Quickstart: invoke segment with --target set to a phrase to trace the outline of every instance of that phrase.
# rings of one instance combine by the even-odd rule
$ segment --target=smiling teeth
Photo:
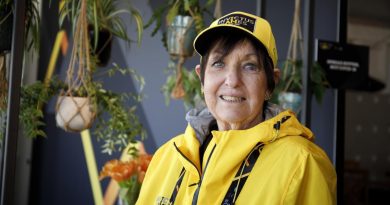
[[[229,102],[241,102],[245,99],[241,97],[226,96],[221,96],[222,99]]]

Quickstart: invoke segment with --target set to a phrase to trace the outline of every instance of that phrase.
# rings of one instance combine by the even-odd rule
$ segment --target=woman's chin
[[[219,127],[221,131],[221,128],[225,130],[232,129],[247,129],[256,125],[257,124],[261,122],[261,118],[254,117],[258,115],[246,115],[245,113],[241,112],[235,112],[225,111],[216,116],[215,116]]]
[[[245,119],[236,115],[222,115],[217,118],[217,122],[220,124],[221,123],[224,125],[222,126],[233,127],[241,127],[241,125],[245,124]]]

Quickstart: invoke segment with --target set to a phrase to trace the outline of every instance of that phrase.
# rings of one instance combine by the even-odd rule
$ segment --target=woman
[[[279,73],[275,66],[277,62],[277,55],[274,38],[268,22],[256,16],[242,12],[233,12],[215,21],[206,29],[198,35],[194,42],[195,49],[201,56],[201,62],[195,69],[201,81],[207,108],[200,110],[191,110],[185,118],[189,123],[185,132],[166,143],[156,152],[147,172],[137,204],[199,204],[203,205],[222,204],[335,204],[336,175],[331,163],[325,153],[312,142],[313,133],[298,122],[292,111],[283,111],[268,102]]]

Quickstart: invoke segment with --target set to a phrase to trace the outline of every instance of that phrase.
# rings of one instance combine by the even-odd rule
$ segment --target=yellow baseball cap
[[[212,22],[210,26],[197,35],[194,41],[193,45],[197,53],[202,56],[205,54],[206,50],[210,44],[209,40],[211,36],[215,35],[216,33],[222,35],[226,28],[233,29],[237,29],[237,31],[243,31],[248,34],[249,34],[259,41],[260,43],[264,45],[267,50],[269,57],[272,59],[274,67],[276,67],[278,58],[276,46],[275,41],[270,24],[264,19],[254,15],[248,13],[237,11],[226,15]]]

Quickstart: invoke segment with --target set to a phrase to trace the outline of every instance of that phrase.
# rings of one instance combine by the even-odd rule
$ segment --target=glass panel
[[[8,55],[4,54],[6,53],[1,53],[0,56],[0,163],[0,170],[1,170],[4,142],[5,133],[6,129],[6,121],[7,101],[8,85],[7,68],[9,67],[6,59]]]
[[[367,83],[366,91],[346,91],[345,134],[344,191],[344,204],[372,204],[379,205],[390,204],[390,151],[389,147],[390,141],[390,118],[388,117],[390,100],[390,14],[386,8],[389,8],[390,2],[383,0],[376,0],[368,4],[365,1],[359,0],[349,1],[348,20],[348,43],[368,46],[370,50],[369,65],[369,73],[370,79]]]
[[[6,66],[6,55],[4,54],[0,54],[0,149],[2,149],[3,145],[3,141],[5,133],[5,113],[7,104],[6,103],[7,99],[6,101],[8,86],[7,79],[7,75],[6,68],[9,66]]]
[[[9,58],[10,57],[9,53],[3,52],[0,51],[0,173],[4,172],[3,171],[3,166],[2,168],[3,163],[4,149],[4,141],[6,133],[7,119],[7,107],[8,89],[9,89],[8,85],[9,67],[10,67]],[[0,176],[0,186],[2,183],[2,179]],[[1,191],[1,185],[0,187],[0,193]]]

